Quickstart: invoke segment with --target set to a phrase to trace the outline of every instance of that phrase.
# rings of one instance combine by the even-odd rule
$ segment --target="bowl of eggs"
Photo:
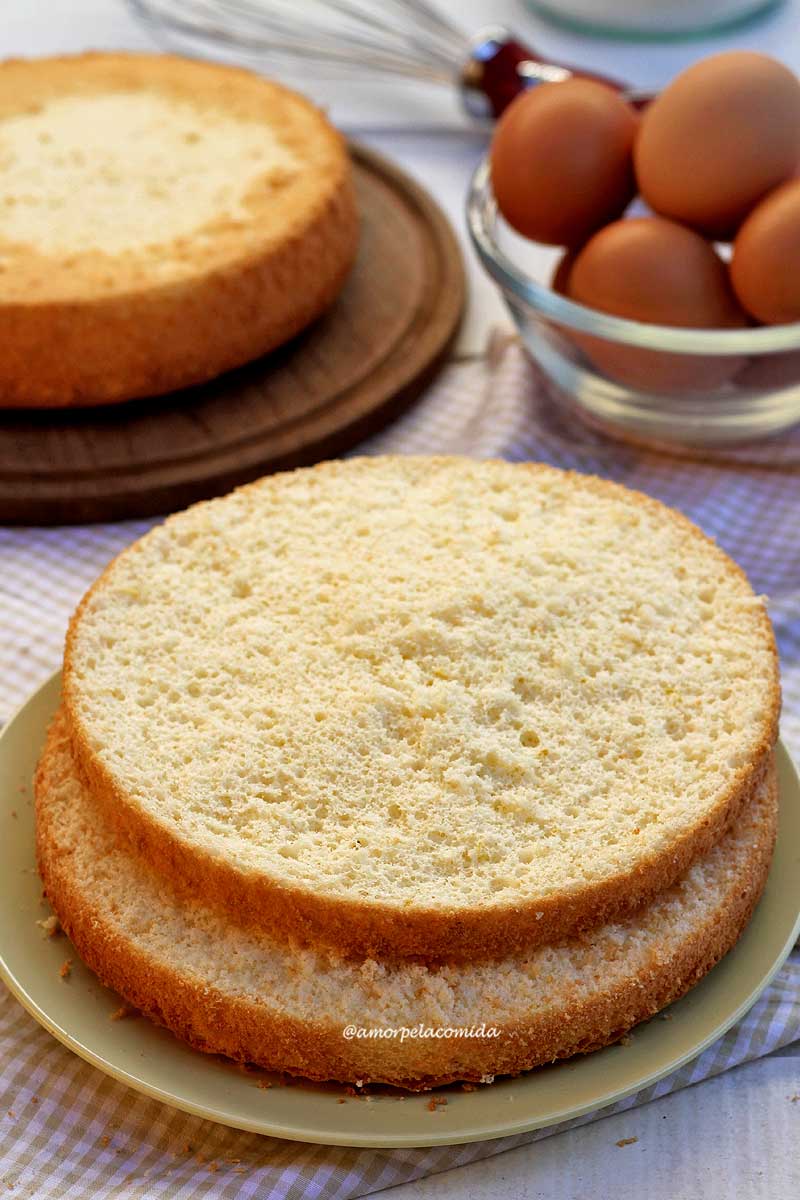
[[[490,152],[473,177],[466,210],[470,236],[484,267],[500,288],[526,348],[568,404],[596,427],[640,442],[701,449],[770,436],[800,421],[800,81],[787,67],[764,55],[731,51],[694,64],[653,99],[637,104],[602,83],[576,78],[540,85],[514,101],[497,124]]]

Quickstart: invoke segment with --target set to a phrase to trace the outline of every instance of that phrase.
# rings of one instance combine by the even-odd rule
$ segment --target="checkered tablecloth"
[[[130,1092],[70,1054],[31,1020],[3,988],[0,992],[0,1183],[14,1195],[58,1200],[121,1197],[354,1197],[476,1160],[551,1134],[552,1130],[463,1147],[394,1151],[369,1151],[309,1146],[241,1133],[194,1118]],[[616,479],[679,508],[716,539],[746,570],[756,590],[768,595],[781,656],[784,697],[782,735],[792,754],[800,759],[800,430],[772,442],[698,460],[670,457],[625,446],[589,431],[566,413],[513,341],[499,339],[485,360],[451,366],[427,397],[400,421],[359,449],[363,452],[451,453],[539,460]],[[86,527],[0,530],[0,722],[59,665],[66,622],[83,592],[111,557],[154,523],[138,521]],[[747,1017],[695,1062],[616,1108],[628,1108],[707,1078],[800,1039],[800,951],[796,951]]]

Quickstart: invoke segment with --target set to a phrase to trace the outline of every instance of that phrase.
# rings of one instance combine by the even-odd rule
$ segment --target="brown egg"
[[[639,119],[631,107],[607,86],[586,80],[571,79],[563,82],[541,85],[515,99],[496,126],[490,153],[492,186],[502,215],[516,230],[529,238],[549,244],[571,246],[584,240],[592,232],[620,215],[635,193],[631,154]]]
[[[640,191],[655,212],[685,223],[716,238],[730,238],[753,206],[769,191],[792,176],[800,162],[800,82],[788,68],[765,55],[744,51],[720,54],[697,63],[677,77],[644,112],[633,156]]]
[[[709,243],[690,229],[660,217],[642,217],[615,222],[594,235],[578,255],[569,276],[569,294],[576,301],[610,314],[648,323],[690,328],[722,329],[743,328],[748,320],[736,301],[728,279],[726,266]],[[593,336],[572,334],[596,365],[612,378],[643,389],[658,391],[707,391],[732,378],[741,365],[742,358],[679,354],[625,346]]]
[[[569,250],[562,255],[555,266],[551,279],[551,286],[552,290],[565,297],[569,297],[569,279],[574,262],[577,255],[577,250]]]
[[[768,325],[800,321],[800,179],[783,185],[771,193],[755,208],[742,226],[734,243],[731,271],[732,283],[740,303],[756,319]]]

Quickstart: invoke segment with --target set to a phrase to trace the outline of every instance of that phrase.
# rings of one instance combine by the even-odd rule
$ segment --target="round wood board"
[[[123,519],[172,511],[272,471],[313,463],[344,451],[387,424],[417,397],[442,359],[458,327],[466,293],[461,256],[452,228],[430,196],[397,168],[373,152],[353,144],[352,151],[362,218],[361,242],[357,262],[339,298],[329,312],[291,342],[254,363],[200,386],[165,396],[97,409],[27,412],[0,410],[0,523],[58,524]]]

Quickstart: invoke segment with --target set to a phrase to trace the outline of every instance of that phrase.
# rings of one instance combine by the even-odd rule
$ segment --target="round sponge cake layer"
[[[548,468],[454,459],[354,459],[270,478],[170,519],[117,558],[84,600],[71,624],[65,662],[65,704],[80,768],[114,821],[127,828],[147,858],[241,918],[358,953],[470,959],[546,941],[636,907],[674,880],[717,840],[763,769],[775,739],[779,700],[775,648],[766,610],[736,566],[683,517],[625,488]]]
[[[371,960],[346,961],[332,951],[305,948],[242,928],[200,902],[180,900],[166,879],[144,866],[113,833],[76,773],[65,725],[59,717],[51,730],[36,782],[38,858],[48,897],[85,963],[132,1004],[200,1049],[317,1079],[380,1081],[416,1088],[519,1071],[608,1043],[686,991],[733,945],[758,899],[768,870],[776,828],[777,802],[773,764],[727,835],[676,884],[636,915],[598,929],[592,935],[483,964],[431,968],[418,964],[387,965]],[[497,1036],[445,1037],[432,1032],[419,1037],[344,1038],[347,1024],[363,1029],[498,1030]]]
[[[296,333],[335,298],[356,252],[357,220],[349,159],[341,137],[309,102],[285,88],[244,71],[166,56],[94,54],[71,58],[5,62],[0,72],[0,406],[86,405],[162,392],[204,380],[258,356]]]

